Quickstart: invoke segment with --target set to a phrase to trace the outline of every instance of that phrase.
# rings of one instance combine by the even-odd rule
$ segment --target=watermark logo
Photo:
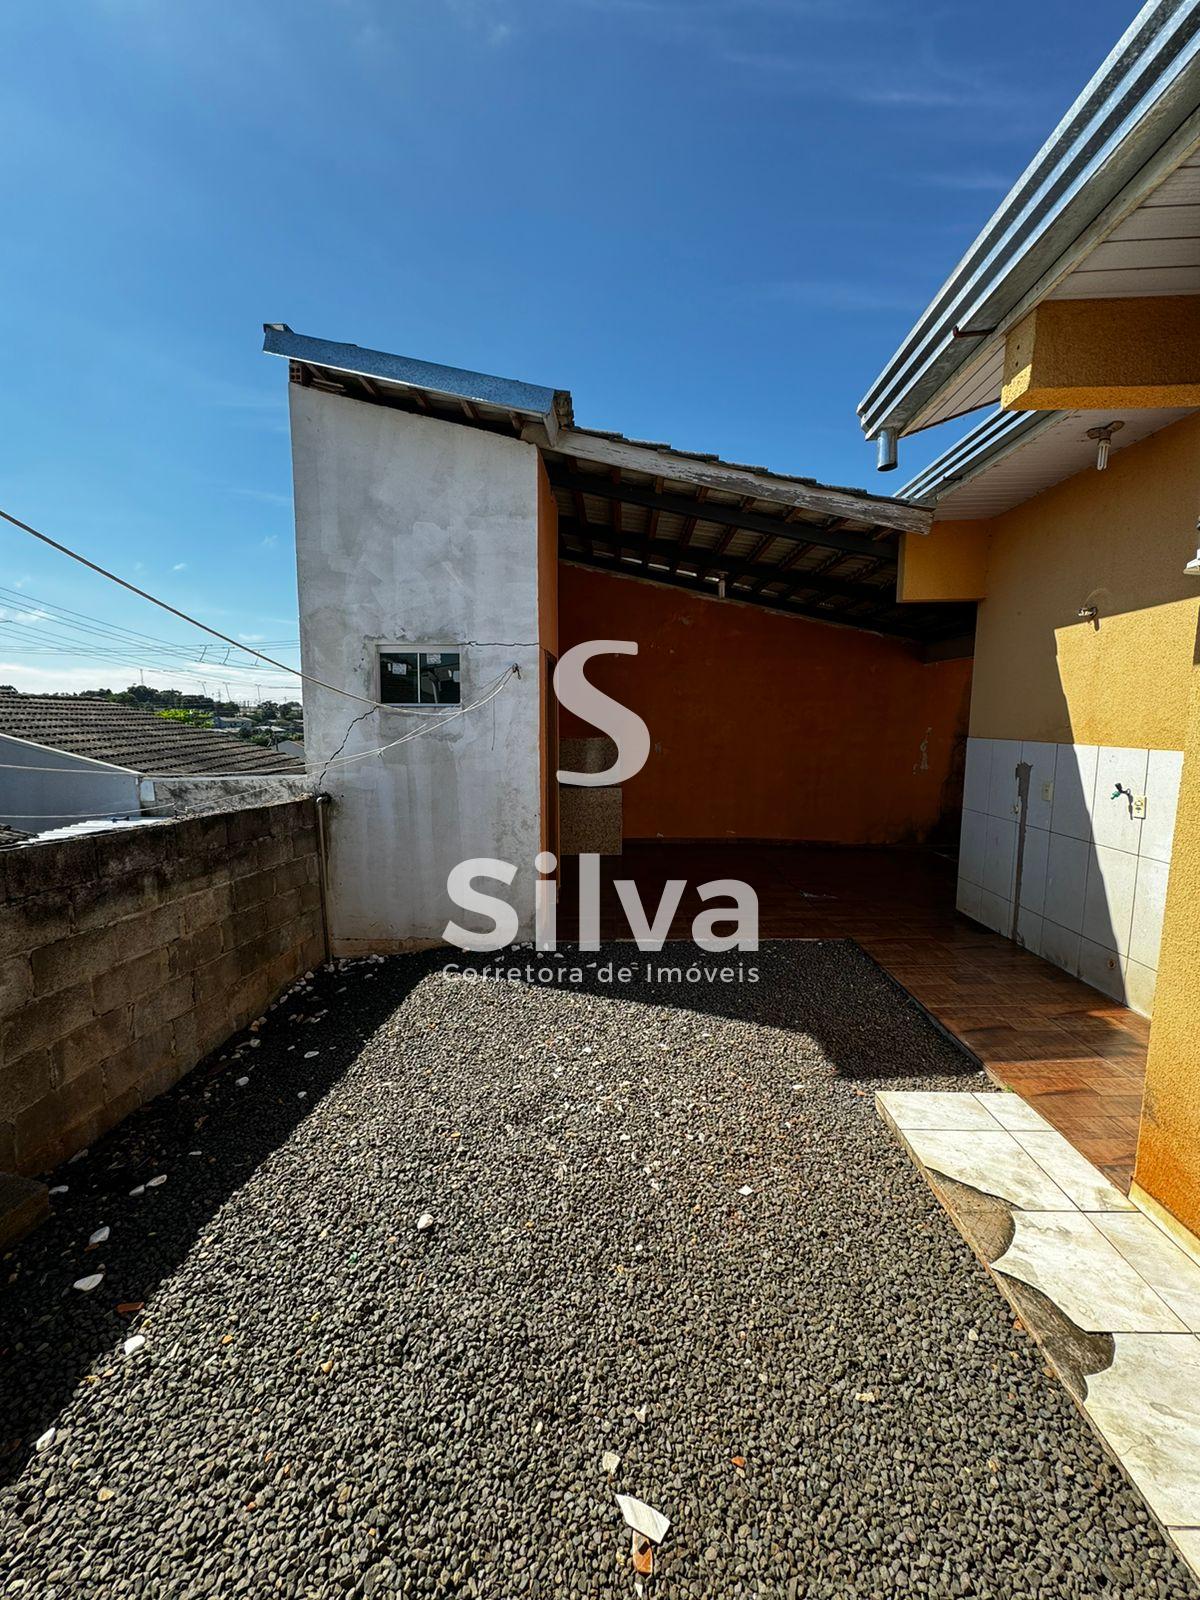
[[[592,640],[573,647],[558,661],[552,686],[560,705],[610,736],[617,749],[616,761],[602,772],[557,771],[558,782],[575,787],[615,786],[637,775],[647,763],[651,748],[651,734],[643,718],[587,681],[583,667],[594,655],[638,655],[636,641]],[[501,858],[469,858],[455,865],[447,877],[447,891],[456,907],[490,923],[482,932],[466,928],[451,919],[442,937],[465,951],[488,953],[516,944],[520,930],[519,911],[507,900],[479,885],[512,886],[519,867]],[[692,919],[692,941],[705,953],[758,950],[758,902],[756,892],[741,879],[721,878],[697,885],[697,894],[706,907]],[[669,879],[650,916],[633,879],[615,879],[613,885],[637,947],[644,952],[662,951],[687,885],[686,879]],[[549,851],[535,855],[535,945],[540,952],[557,949],[555,856]],[[579,948],[587,951],[600,949],[600,856],[581,853],[579,860]]]

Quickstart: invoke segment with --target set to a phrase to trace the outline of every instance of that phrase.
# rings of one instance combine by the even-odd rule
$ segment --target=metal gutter
[[[296,333],[285,324],[264,324],[264,352],[291,360],[456,399],[491,406],[547,422],[553,431],[570,414],[571,404],[569,393],[517,380],[508,379]]]
[[[1200,0],[1149,0],[1007,196],[860,403],[858,410],[864,434],[873,439],[888,429],[902,435],[921,426],[921,414],[942,388],[979,354],[1024,297],[1052,272],[1057,281],[1097,242],[1087,231],[1119,198],[1129,210],[1194,146],[1198,131],[1191,121],[1200,111]]]
[[[934,507],[943,491],[951,487],[956,489],[975,479],[1018,448],[1028,443],[1060,420],[1066,413],[1061,411],[1043,412],[1015,412],[995,411],[900,489],[899,498],[921,506]]]

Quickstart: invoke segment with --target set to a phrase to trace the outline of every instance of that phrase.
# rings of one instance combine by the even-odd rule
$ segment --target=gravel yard
[[[874,1088],[986,1088],[982,1077],[853,945],[794,943],[762,950],[759,984],[600,984],[604,965],[687,965],[691,946],[644,958],[630,944],[544,966],[584,965],[586,984],[447,980],[437,953],[324,972],[275,1011],[239,1058],[206,1065],[55,1177],[54,1217],[7,1258],[0,1322],[0,1592],[36,1600],[443,1595],[634,1596],[635,1573],[614,1491],[639,1496],[672,1519],[645,1590],[649,1596],[1117,1596],[1196,1600],[1191,1582],[873,1110]]]

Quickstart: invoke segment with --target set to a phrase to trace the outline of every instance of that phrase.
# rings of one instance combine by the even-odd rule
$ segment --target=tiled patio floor
[[[689,882],[671,933],[685,938],[700,904],[694,887],[713,878],[737,877],[751,884],[759,895],[762,938],[853,938],[981,1061],[996,1081],[1019,1092],[1112,1180],[1127,1191],[1132,1177],[1149,1031],[1146,1019],[962,916],[954,910],[955,874],[950,860],[924,851],[732,844],[628,843],[622,856],[604,858],[601,930],[606,939],[630,937],[623,912],[611,887],[613,878],[634,878],[646,906],[655,905],[668,878],[684,878]],[[567,861],[558,923],[563,940],[574,935],[576,895],[573,862]]]
[[[1200,1263],[1105,1179],[1021,1100],[1002,1094],[883,1091],[876,1096],[878,1110],[907,1149],[940,1201],[1032,1333],[1068,1390],[1141,1494],[1185,1561],[1200,1571]]]

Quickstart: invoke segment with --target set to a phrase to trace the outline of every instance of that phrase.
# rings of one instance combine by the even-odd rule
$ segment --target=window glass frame
[[[463,650],[459,644],[434,643],[415,644],[410,641],[398,641],[394,643],[379,643],[376,647],[375,672],[375,697],[384,712],[423,713],[438,714],[463,703]],[[425,675],[425,664],[428,657],[438,655],[455,657],[457,661],[456,671],[459,694],[456,700],[422,700],[422,680]],[[386,701],[384,697],[384,666],[386,657],[398,655],[415,658],[416,698],[410,701]]]

